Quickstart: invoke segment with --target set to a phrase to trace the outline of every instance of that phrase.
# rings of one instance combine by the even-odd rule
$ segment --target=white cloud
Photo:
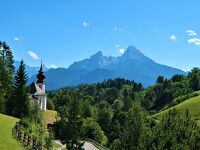
[[[119,50],[120,54],[124,54],[125,50],[124,48],[120,48]]]
[[[176,41],[174,40],[178,40],[177,39],[175,35],[171,35],[170,38],[170,39]]]
[[[123,31],[123,29],[122,28],[118,28],[119,31]]]
[[[58,68],[56,65],[51,64],[50,67],[51,68],[55,69]]]
[[[14,37],[13,38],[14,41],[19,41],[25,39],[23,37],[19,37],[16,36]]]
[[[114,27],[114,30],[117,31],[121,32],[124,31],[122,28],[118,27]]]
[[[117,48],[121,47],[119,45],[115,45],[116,49]]]
[[[191,38],[193,39],[189,39],[188,42],[190,44],[194,44],[198,46],[200,46],[200,39],[198,38]]]
[[[90,26],[90,23],[85,21],[82,22],[83,27],[87,27]]]
[[[33,59],[38,60],[39,59],[38,55],[34,52],[32,51],[28,51],[28,55]]]
[[[194,36],[198,34],[194,31],[192,30],[191,30],[186,30],[186,31],[188,34],[188,36]]]
[[[13,40],[15,41],[19,41],[21,39],[18,37],[14,37]]]
[[[186,72],[190,71],[192,68],[185,66],[187,67],[183,67],[180,69]]]

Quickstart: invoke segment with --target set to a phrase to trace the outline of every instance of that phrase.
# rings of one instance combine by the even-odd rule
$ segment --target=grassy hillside
[[[19,121],[17,118],[12,117],[1,114],[0,115],[0,150],[24,150],[23,146],[20,143],[13,139],[12,134],[12,129],[16,122]]]
[[[43,116],[42,123],[44,127],[48,127],[47,126],[48,123],[53,124],[56,120],[57,112],[52,110],[47,110],[43,112]]]
[[[169,109],[173,109],[174,108],[180,113],[185,113],[186,109],[188,109],[193,120],[194,119],[200,126],[200,96],[196,96],[198,97],[194,97],[184,101],[185,102],[182,102],[179,104],[168,109],[160,112],[152,116],[152,117],[156,119],[161,120],[163,116],[167,115],[166,114],[169,110]]]
[[[188,99],[199,96],[200,95],[200,91],[195,91],[195,92],[185,95],[180,96],[176,98],[170,102],[162,106],[159,107],[161,108],[157,108],[157,110],[162,111],[166,110],[167,109],[180,103]]]

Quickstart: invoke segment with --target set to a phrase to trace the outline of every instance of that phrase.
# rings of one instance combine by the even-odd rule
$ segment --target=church
[[[42,63],[39,72],[38,70],[37,78],[37,82],[33,82],[29,87],[30,87],[30,93],[29,97],[31,101],[31,103],[38,103],[39,106],[41,110],[46,111],[47,100],[47,96],[45,92],[45,75],[43,70]]]

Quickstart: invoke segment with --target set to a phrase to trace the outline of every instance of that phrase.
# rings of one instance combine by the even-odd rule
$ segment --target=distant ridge
[[[31,77],[36,74],[37,74],[40,67],[31,67],[27,65],[25,65],[26,71],[29,77]],[[16,70],[19,66],[20,65],[20,61],[16,61],[15,59],[14,64]],[[48,69],[47,67],[43,65],[44,72],[45,71],[49,70]]]
[[[48,90],[56,89],[61,88],[67,86],[75,86],[84,83],[95,83],[104,81],[106,79],[111,79],[119,77],[124,78],[138,82],[141,82],[144,86],[148,86],[154,84],[158,76],[162,75],[168,78],[175,74],[186,74],[184,71],[171,67],[164,65],[159,64],[154,61],[146,56],[139,50],[133,46],[129,46],[123,55],[118,57],[108,57],[103,55],[100,51],[93,55],[89,58],[76,62],[75,62],[67,68],[63,68],[51,69],[46,72],[46,85]],[[35,76],[30,79],[30,82],[34,80]]]

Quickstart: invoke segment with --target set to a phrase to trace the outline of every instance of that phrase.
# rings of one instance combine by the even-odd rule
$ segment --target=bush
[[[55,110],[55,106],[52,100],[51,99],[47,99],[47,109],[50,110]]]
[[[35,138],[36,138],[37,141],[41,142],[43,147],[47,148],[49,150],[52,148],[53,144],[53,135],[52,133],[47,131],[46,129],[42,127],[42,125],[32,121],[30,118],[23,118],[20,120],[20,124],[24,132],[25,132]]]
[[[104,134],[104,133],[101,129],[101,128],[97,122],[91,118],[86,118],[83,123],[83,131],[85,136],[90,139],[94,140],[99,143],[105,145],[107,144],[107,138]]]

